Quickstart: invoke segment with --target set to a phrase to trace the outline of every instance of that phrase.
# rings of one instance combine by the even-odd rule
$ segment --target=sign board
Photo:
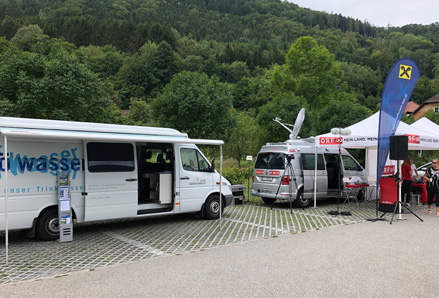
[[[71,207],[70,184],[70,180],[69,173],[58,173],[57,178],[58,197],[58,201],[59,231],[59,241],[64,242],[73,241],[73,231],[72,212]]]

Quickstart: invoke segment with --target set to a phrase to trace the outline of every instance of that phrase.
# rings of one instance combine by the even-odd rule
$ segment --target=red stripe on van
[[[264,171],[262,170],[256,170],[256,174],[259,175],[263,175],[264,173]]]
[[[279,176],[280,175],[280,171],[269,171],[269,175],[275,175]]]

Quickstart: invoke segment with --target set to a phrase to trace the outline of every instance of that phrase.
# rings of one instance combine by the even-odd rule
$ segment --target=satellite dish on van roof
[[[290,136],[291,141],[292,140],[296,139],[299,133],[305,119],[305,108],[302,108],[299,113],[296,119],[294,126],[293,131]]]
[[[282,123],[280,118],[276,117],[273,121],[277,122],[286,129],[290,132],[289,138],[290,140],[294,140],[297,138],[305,118],[305,110],[303,107],[296,118],[295,124],[293,125],[285,123],[286,124]],[[294,130],[289,129],[286,125],[295,127],[292,129]]]

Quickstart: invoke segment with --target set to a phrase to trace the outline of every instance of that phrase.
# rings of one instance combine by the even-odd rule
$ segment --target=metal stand
[[[290,213],[292,213],[292,187],[291,180],[292,182],[293,180],[296,185],[296,189],[298,192],[297,187],[297,183],[293,168],[290,160],[294,158],[294,156],[287,155],[286,160],[285,170],[283,175],[281,178],[278,188],[276,192],[275,199],[276,200],[279,191],[281,186],[284,179],[284,177],[288,177],[289,181],[288,190],[290,205]]]
[[[390,221],[390,224],[392,224],[394,217],[396,213],[397,208],[400,207],[400,213],[402,210],[402,208],[404,208],[406,209],[415,216],[422,222],[423,222],[423,220],[411,210],[409,209],[407,205],[398,200],[398,201],[395,202],[395,207],[393,212],[392,217]],[[384,214],[380,217],[384,216],[385,212]]]

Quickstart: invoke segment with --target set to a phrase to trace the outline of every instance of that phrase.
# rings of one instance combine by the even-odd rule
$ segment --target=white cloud
[[[363,21],[367,20],[371,24],[377,26],[385,27],[389,24],[392,26],[402,26],[408,24],[420,24],[427,25],[432,23],[439,22],[439,0],[347,0],[287,0],[303,7],[310,8],[314,10],[323,11],[330,13],[338,13],[346,17],[349,17]]]

